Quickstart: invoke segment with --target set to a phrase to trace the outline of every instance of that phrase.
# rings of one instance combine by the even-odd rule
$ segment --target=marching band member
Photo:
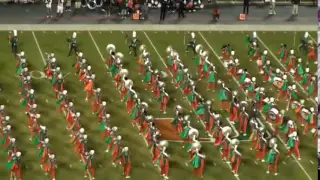
[[[238,130],[241,134],[242,132],[244,137],[245,136],[247,135],[247,130],[249,119],[249,115],[246,111],[247,103],[246,101],[241,101],[240,104],[241,109],[240,107],[239,119],[239,123]]]
[[[311,107],[310,110],[309,115],[308,113],[307,118],[306,120],[307,124],[305,129],[303,133],[304,134],[310,133],[309,132],[309,130],[315,128],[316,128],[316,121],[317,123],[316,118],[317,116],[315,112],[313,111],[315,111],[314,107]]]
[[[110,114],[106,114],[106,115],[102,120],[99,126],[99,130],[102,134],[102,138],[103,140],[106,139],[106,138],[110,132],[110,119],[111,115]]]
[[[133,31],[132,33],[132,37],[130,43],[129,47],[128,45],[129,50],[129,54],[132,54],[133,52],[134,57],[137,57],[137,52],[140,42],[138,38],[137,37],[136,31]]]
[[[51,179],[54,180],[55,180],[56,176],[56,169],[57,167],[55,154],[49,154],[48,157],[49,157],[48,160],[44,166],[43,170],[44,170],[46,174],[47,176],[49,172],[50,173]]]
[[[296,131],[293,132],[288,135],[288,137],[289,139],[287,143],[287,146],[289,150],[288,157],[289,157],[293,154],[291,153],[295,153],[295,155],[299,161],[300,159],[301,161],[299,146],[300,143],[298,135]]]
[[[211,90],[215,91],[216,87],[216,75],[217,73],[215,69],[216,69],[215,66],[211,66],[210,68],[208,82],[207,90]]]
[[[21,99],[21,102],[22,106],[26,108],[26,111],[28,111],[32,105],[33,104],[35,104],[35,97],[34,90],[32,89],[30,89],[26,95]]]
[[[68,103],[68,99],[67,90],[63,90],[61,94],[60,93],[59,98],[56,102],[56,104],[57,104],[59,105],[59,109],[58,112],[60,116],[63,111],[66,105],[67,107]]]
[[[195,49],[196,47],[196,42],[195,33],[193,32],[191,32],[191,38],[189,42],[186,46],[186,51],[187,53],[190,48],[194,53],[195,55],[196,53]]]
[[[75,32],[74,31],[70,39],[69,37],[68,39],[69,46],[69,50],[68,57],[70,57],[70,55],[71,57],[73,50],[76,55],[78,52],[77,39],[76,41],[77,33]]]
[[[21,152],[17,151],[19,152],[14,153],[10,158],[6,165],[6,168],[10,170],[11,171],[10,174],[10,178],[13,179],[17,178],[18,180],[22,180],[21,173],[21,167],[22,163],[21,156]]]
[[[11,157],[17,152],[18,152],[17,146],[16,143],[16,139],[14,138],[10,138],[10,142],[8,146],[7,148],[6,146],[5,153],[9,154],[8,155],[8,162],[9,162]]]
[[[85,165],[85,177],[84,175],[85,179],[89,174],[89,172],[93,180],[95,179],[95,169],[94,169],[92,164],[92,160],[94,156],[95,152],[94,150],[90,150],[90,151],[85,153],[85,157],[84,161]]]
[[[270,149],[268,155],[266,159],[266,161],[268,164],[268,170],[265,172],[268,174],[273,171],[275,176],[276,175],[278,174],[278,165],[280,156],[280,152],[278,151],[277,146],[276,140],[277,139],[273,138],[269,141],[269,145]]]
[[[288,53],[287,46],[286,44],[281,43],[280,48],[280,50],[276,53],[279,55],[279,59],[285,63],[286,62]]]
[[[101,88],[95,88],[97,89],[93,90],[94,91],[94,95],[91,100],[92,112],[92,114],[94,114],[98,111],[99,107],[102,102],[102,93]]]
[[[183,112],[183,110],[181,105],[177,105],[175,108],[175,115],[172,122],[171,121],[171,125],[175,126],[178,133],[181,133],[183,130],[182,123],[180,122],[182,122],[184,117],[183,116],[182,110]]]
[[[194,168],[193,173],[194,176],[198,175],[201,178],[203,178],[203,176],[205,165],[205,159],[206,157],[202,152],[201,146],[197,148],[193,151],[195,152],[192,157],[190,161],[190,162],[193,167]]]
[[[45,138],[44,141],[39,142],[41,143],[41,146],[40,151],[38,156],[41,158],[41,167],[42,169],[44,164],[48,159],[48,155],[50,154],[49,143],[49,138]]]
[[[291,71],[290,70],[295,68],[297,58],[295,54],[293,48],[292,50],[291,48],[290,53],[287,57],[287,59],[285,63],[285,64],[287,68],[287,72]]]
[[[121,139],[123,138],[119,135],[114,139],[116,140],[112,143],[114,144],[112,148],[111,155],[112,153],[112,165],[115,166],[116,166],[116,163],[118,159],[119,155],[121,155],[122,147],[123,147],[122,144]]]
[[[221,84],[222,87],[220,88],[219,93],[220,109],[221,110],[228,110],[229,108],[229,95],[227,95],[231,92],[230,91],[225,85],[225,83],[219,80],[218,79],[218,84]]]
[[[9,37],[9,42],[11,46],[12,53],[15,55],[18,53],[18,34],[17,30],[13,30],[13,36],[12,38],[10,34]]]
[[[169,96],[167,92],[166,93],[164,86],[162,89],[161,87],[160,94],[160,99],[159,99],[161,103],[160,108],[160,112],[163,112],[163,114],[166,114],[167,105],[169,100]]]
[[[256,160],[259,161],[265,162],[265,155],[267,148],[267,140],[265,138],[265,129],[262,127],[260,127],[258,131],[258,136],[257,143],[255,148],[257,152]]]
[[[2,140],[0,141],[0,145],[5,146],[3,147],[8,147],[9,143],[10,143],[11,133],[11,125],[7,125],[7,126],[3,128],[1,134],[2,132]]]
[[[238,171],[242,161],[242,154],[238,151],[238,147],[240,143],[241,142],[237,139],[232,139],[230,144],[231,144],[232,151],[231,154],[231,163],[232,171],[234,174],[234,176],[238,177],[239,175],[238,176]]]
[[[122,152],[119,156],[118,158],[121,158],[121,163],[123,167],[124,174],[126,179],[130,178],[131,168],[131,157],[130,157],[131,155],[129,151],[129,148],[128,147],[124,147],[122,150]]]
[[[45,71],[46,77],[50,82],[52,79],[57,66],[56,58],[51,58],[53,59],[48,59],[50,60],[46,63],[45,67]]]

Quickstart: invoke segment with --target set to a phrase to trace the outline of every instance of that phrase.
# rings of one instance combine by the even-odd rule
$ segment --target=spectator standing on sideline
[[[71,12],[71,0],[67,0],[66,5],[66,10],[67,12]]]
[[[270,4],[269,15],[275,15],[276,14],[275,10],[275,6],[276,0],[270,0]]]
[[[249,6],[250,0],[243,0],[243,14],[244,14],[248,15],[249,13]]]
[[[102,12],[103,10],[105,12],[107,17],[111,15],[111,0],[105,0],[103,4]]]
[[[162,0],[161,4],[160,13],[160,21],[166,20],[165,19],[166,14],[168,3],[168,1],[166,0]]]
[[[47,18],[51,18],[52,16],[52,9],[51,11],[52,5],[52,1],[50,0],[46,0],[47,15]]]
[[[184,18],[185,16],[184,12],[185,8],[185,5],[183,0],[178,0],[177,5],[178,14],[178,18]]]
[[[297,16],[298,15],[298,11],[300,2],[300,0],[292,0],[293,7],[292,10],[292,16]]]
[[[127,17],[127,4],[125,0],[120,0],[118,1],[120,10],[121,17],[122,19],[126,19]]]

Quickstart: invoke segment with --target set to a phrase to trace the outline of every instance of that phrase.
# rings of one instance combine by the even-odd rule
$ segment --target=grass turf
[[[118,93],[104,65],[103,60],[88,32],[79,32],[78,37],[79,45],[96,74],[96,85],[102,89],[104,98],[108,103],[108,109],[112,118],[111,124],[119,127],[120,133],[132,152],[133,158],[132,180],[144,177],[155,179],[160,179],[158,169],[151,164],[151,156],[142,138],[136,129],[132,127],[129,116],[125,110],[124,104],[120,102]],[[91,108],[88,102],[84,102],[85,94],[77,76],[73,75],[74,70],[71,66],[75,58],[67,58],[67,47],[66,38],[70,36],[72,32],[45,32],[37,31],[35,35],[41,49],[41,53],[53,51],[56,55],[60,66],[64,75],[68,91],[75,104],[76,108],[82,113],[81,122],[88,135],[90,148],[95,149],[97,153],[94,163],[97,171],[97,179],[102,179],[107,176],[112,179],[122,179],[120,166],[115,169],[111,164],[111,158],[104,153],[106,146],[99,136],[97,117],[91,114]],[[57,179],[80,178],[84,175],[84,168],[73,151],[73,147],[69,142],[69,138],[64,118],[57,116],[57,108],[54,101],[54,93],[50,84],[42,79],[34,79],[33,84],[37,94],[37,102],[42,116],[39,122],[48,127],[53,150],[56,154],[58,162]],[[27,119],[24,114],[24,109],[19,106],[20,97],[17,93],[18,78],[14,77],[14,69],[15,61],[9,50],[1,53],[3,58],[0,78],[3,88],[1,102],[7,105],[12,121],[14,135],[18,140],[18,147],[23,151],[25,168],[23,172],[24,179],[46,179],[40,168],[40,163],[37,156],[38,150],[28,139],[30,135],[27,128]],[[134,80],[134,88],[138,93],[141,99],[149,104],[150,113],[156,117],[173,117],[173,109],[175,105],[180,104],[186,109],[190,107],[180,91],[175,89],[171,82],[171,75],[165,79],[167,90],[170,96],[170,102],[168,108],[168,114],[164,115],[159,113],[160,103],[152,99],[151,91],[146,91],[142,82],[142,78],[138,73],[138,65],[135,59],[128,54],[127,46],[124,42],[124,34],[120,32],[97,32],[90,32],[103,56],[108,57],[105,48],[108,43],[116,44],[117,51],[123,52],[125,57],[124,67],[130,71],[130,78]],[[286,158],[286,150],[283,145],[279,144],[281,152],[281,162],[279,166],[279,176],[265,175],[267,164],[263,163],[255,163],[255,152],[249,150],[250,142],[243,141],[240,145],[244,158],[239,171],[240,179],[250,179],[259,178],[264,180],[289,178],[294,179],[307,179],[300,166],[291,158]],[[147,47],[152,56],[153,67],[165,72],[165,67],[161,58],[165,58],[166,54],[165,50],[168,45],[172,45],[179,53],[184,63],[195,76],[195,70],[191,54],[184,54],[183,37],[183,32],[138,32],[138,37]],[[205,40],[197,34],[197,41],[208,50],[217,69],[219,79],[226,79],[225,69],[214,55],[213,51],[219,54],[222,44],[229,43],[233,45],[240,60],[242,69],[250,65],[246,54],[247,50],[244,45],[244,37],[246,32],[202,32]],[[204,150],[207,156],[205,179],[211,179],[218,176],[223,180],[234,178],[227,164],[220,160],[219,151],[210,144],[204,144]],[[170,143],[169,152],[171,156],[170,179],[195,179],[191,175],[191,168],[185,166],[188,156],[179,143]],[[22,43],[21,47],[26,53],[31,70],[42,71],[44,63],[31,32],[24,32],[18,35]],[[316,148],[313,143],[314,139],[310,136],[301,136],[301,147],[302,159],[300,163],[313,180],[318,176],[313,170],[314,166],[310,161],[316,162]],[[274,53],[281,43],[293,44],[293,33],[287,32],[266,33],[260,32],[259,37]],[[206,80],[197,82],[197,90],[207,99],[217,99],[217,93],[210,91],[206,91]],[[202,125],[196,122],[195,116],[192,112],[193,126],[201,130],[201,137],[205,137]],[[248,71],[258,78],[258,85],[260,81],[256,67],[252,66]],[[235,81],[226,81],[229,88],[240,89]],[[8,177],[9,173],[3,168],[0,168],[1,177]],[[2,41],[0,45],[3,49],[8,49],[8,42]],[[273,66],[280,67],[276,60],[270,56]],[[6,156],[0,153],[0,159],[6,162]],[[298,32],[296,45],[303,33]],[[7,32],[2,32],[1,37],[7,37]],[[316,65],[311,65],[311,70],[315,72]],[[285,107],[286,102],[280,102],[281,108]],[[214,101],[214,107],[219,107],[218,101]],[[228,113],[220,112],[224,117],[228,117]],[[275,95],[275,92],[267,91],[271,95]],[[311,36],[316,37],[316,33],[311,33]],[[291,111],[286,112],[293,117]],[[262,85],[268,87],[267,83]]]

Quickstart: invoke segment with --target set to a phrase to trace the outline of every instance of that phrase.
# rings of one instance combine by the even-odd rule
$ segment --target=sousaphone
[[[119,73],[121,77],[127,77],[129,75],[129,71],[126,69],[121,69]]]
[[[111,53],[116,51],[116,48],[114,44],[108,44],[106,48],[106,50],[111,56]]]
[[[145,49],[146,51],[146,45],[142,44],[143,45],[140,45],[139,49],[142,53]]]
[[[158,146],[160,149],[167,148],[169,144],[167,140],[163,140],[159,142]]]
[[[227,126],[223,127],[222,128],[222,134],[225,136],[229,136],[230,135],[232,131],[231,127]]]
[[[199,54],[201,54],[203,50],[203,45],[199,44],[197,46],[196,44],[195,51]]]

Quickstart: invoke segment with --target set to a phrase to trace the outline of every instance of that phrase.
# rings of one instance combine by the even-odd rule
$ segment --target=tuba
[[[197,138],[199,135],[199,131],[197,129],[191,128],[188,133],[189,138],[193,139],[193,137]]]
[[[222,128],[222,134],[225,136],[230,135],[232,131],[231,127],[227,126],[223,127]]]
[[[140,45],[139,49],[142,53],[145,49],[146,51],[146,45],[142,44],[143,45]]]
[[[239,145],[240,143],[241,142],[237,139],[232,139],[230,142],[231,146],[234,147]]]
[[[277,117],[280,113],[280,112],[277,108],[273,107],[274,108],[271,108],[267,115],[268,115],[271,120],[274,121],[278,118]]]
[[[101,0],[86,0],[86,4],[89,9],[92,10],[96,9],[98,7],[102,7],[103,3],[103,1]]]
[[[169,144],[167,140],[163,140],[159,142],[158,147],[161,149],[167,148]]]
[[[126,69],[121,69],[119,73],[121,77],[127,77],[129,73],[130,72]]]
[[[130,79],[129,79],[125,81],[124,84],[125,88],[127,89],[131,89],[131,88],[133,85],[133,81]]]
[[[195,50],[198,54],[202,54],[201,53],[203,49],[203,45],[199,44],[197,45],[196,45]]]
[[[112,52],[115,52],[116,48],[114,44],[108,44],[106,48],[106,51],[111,55]]]
[[[275,138],[271,138],[269,141],[269,147],[272,148],[276,143],[277,145],[277,139]]]
[[[172,52],[173,50],[172,46],[170,44],[166,49],[166,51],[168,54]]]
[[[121,63],[123,61],[124,57],[124,56],[121,52],[117,52],[116,55],[117,58],[121,60]]]
[[[193,151],[201,149],[201,145],[200,142],[193,142],[191,146],[191,150]]]
[[[147,115],[149,116],[146,116],[146,121],[148,122],[152,122],[154,119],[155,118],[151,115]]]

